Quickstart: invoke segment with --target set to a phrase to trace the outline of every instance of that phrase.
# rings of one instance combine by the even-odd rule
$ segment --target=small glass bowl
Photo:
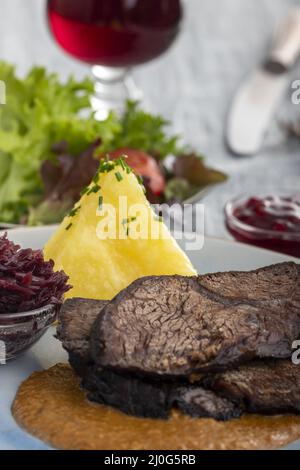
[[[253,225],[250,225],[236,217],[235,214],[237,209],[245,204],[254,195],[248,194],[243,194],[229,201],[225,206],[226,226],[235,239],[241,242],[254,245],[271,250],[300,258],[300,232],[288,232],[269,229],[258,228]],[[299,191],[291,191],[276,192],[275,196],[284,197],[299,196]],[[263,194],[259,194],[254,198],[264,198],[269,196],[273,196],[272,191],[270,191]]]
[[[8,361],[15,358],[23,353],[36,343],[46,331],[56,320],[58,309],[56,305],[52,304],[48,304],[48,305],[26,312],[7,314],[0,314],[0,364],[4,364]]]

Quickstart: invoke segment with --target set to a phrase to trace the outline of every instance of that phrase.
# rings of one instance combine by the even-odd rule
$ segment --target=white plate
[[[40,370],[51,366],[58,362],[67,362],[67,357],[60,344],[53,336],[54,329],[50,329],[42,339],[29,351],[17,360],[0,367],[0,449],[47,449],[48,447],[40,441],[32,437],[18,427],[11,415],[10,408],[19,384],[34,371]],[[234,242],[206,237],[204,247],[201,251],[190,252],[189,257],[196,268],[200,273],[230,270],[248,270],[283,261],[300,261],[293,258]],[[53,232],[54,227],[41,227],[43,228],[19,229],[9,231],[9,238],[23,246],[37,249],[43,247],[45,243]],[[300,440],[289,447],[300,449]]]

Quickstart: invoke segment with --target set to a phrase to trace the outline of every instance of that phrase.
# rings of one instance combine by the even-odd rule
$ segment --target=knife
[[[253,73],[251,77],[243,83],[234,98],[231,107],[228,118],[227,133],[227,142],[230,149],[233,153],[240,155],[249,155],[257,153],[261,147],[263,142],[266,130],[278,104],[289,84],[289,71],[296,61],[300,53],[300,8],[294,8],[282,22],[274,39],[274,43],[270,54],[268,58],[261,68]]]

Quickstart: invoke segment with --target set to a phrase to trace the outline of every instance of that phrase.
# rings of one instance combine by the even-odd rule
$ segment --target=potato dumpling
[[[54,260],[56,270],[64,270],[70,278],[69,282],[73,287],[65,297],[83,297],[97,299],[111,299],[121,290],[138,278],[149,275],[195,275],[196,271],[187,257],[177,244],[162,221],[155,215],[145,196],[143,188],[134,174],[122,158],[115,161],[102,161],[97,174],[69,215],[65,217],[63,221],[44,249],[45,258]],[[111,237],[107,235],[109,229],[120,235]],[[127,213],[124,209],[124,203],[127,208]]]

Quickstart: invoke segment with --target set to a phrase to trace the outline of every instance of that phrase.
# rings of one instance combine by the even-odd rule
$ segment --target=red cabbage
[[[50,304],[58,304],[62,302],[64,293],[72,287],[67,284],[68,277],[63,271],[53,272],[54,261],[45,261],[41,250],[23,249],[19,246],[8,240],[6,233],[0,239],[0,313],[10,313],[25,312]]]

